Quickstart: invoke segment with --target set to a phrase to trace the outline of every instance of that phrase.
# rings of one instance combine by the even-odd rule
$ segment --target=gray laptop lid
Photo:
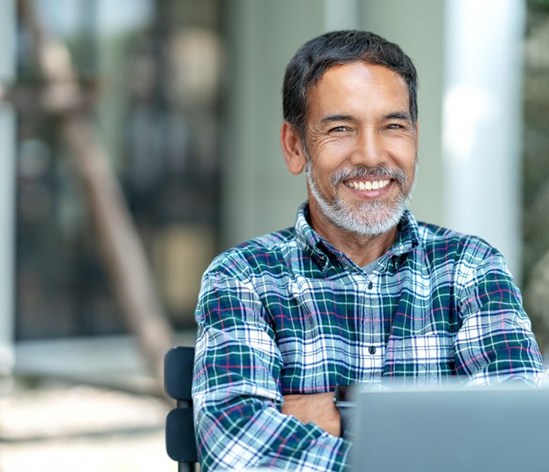
[[[351,454],[352,471],[357,472],[367,471],[382,472],[477,472],[508,472],[549,470],[549,390],[545,388],[520,388],[476,389],[450,388],[433,390],[416,390],[394,389],[387,391],[358,390],[355,394],[356,413],[352,427],[353,448]]]

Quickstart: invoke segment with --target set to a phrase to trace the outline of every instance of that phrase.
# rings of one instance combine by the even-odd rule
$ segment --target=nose
[[[383,139],[377,131],[377,130],[371,127],[365,127],[359,131],[354,148],[351,153],[350,160],[352,165],[362,165],[368,167],[375,167],[384,161],[385,157]]]

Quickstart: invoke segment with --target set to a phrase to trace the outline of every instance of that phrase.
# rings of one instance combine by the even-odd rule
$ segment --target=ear
[[[280,134],[281,146],[287,167],[292,174],[297,175],[303,171],[307,163],[307,159],[302,147],[300,136],[296,129],[289,122],[284,121],[282,125]]]

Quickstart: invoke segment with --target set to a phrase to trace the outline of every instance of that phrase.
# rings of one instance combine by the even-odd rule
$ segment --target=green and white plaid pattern
[[[195,402],[197,438],[203,471],[260,467],[308,471],[345,470],[350,442],[329,435],[314,424],[302,424],[296,418],[280,414],[284,394],[332,392],[337,386],[397,377],[406,382],[440,382],[455,374],[477,383],[520,379],[531,381],[543,373],[542,359],[517,289],[500,253],[482,240],[416,221],[408,211],[403,217],[394,246],[366,272],[316,234],[307,222],[308,206],[301,206],[295,227],[254,239],[217,257],[204,275],[196,313],[198,333],[193,393]]]

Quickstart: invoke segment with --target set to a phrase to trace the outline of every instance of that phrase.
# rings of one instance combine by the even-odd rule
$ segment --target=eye
[[[349,128],[345,126],[338,126],[333,128],[332,128],[328,131],[331,133],[343,133],[351,131],[350,128]]]
[[[387,128],[393,130],[397,130],[406,129],[404,128],[406,127],[399,123],[391,123],[387,125]]]

